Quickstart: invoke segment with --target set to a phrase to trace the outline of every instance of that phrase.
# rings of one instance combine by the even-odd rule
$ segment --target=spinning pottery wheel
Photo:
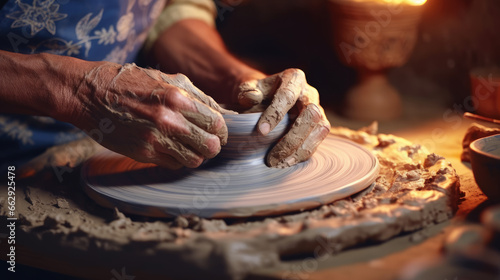
[[[127,157],[108,151],[96,155],[84,164],[82,174],[85,191],[90,197],[103,206],[112,208],[117,207],[120,211],[147,216],[166,217],[181,215],[195,215],[206,218],[264,216],[313,208],[351,195],[364,189],[374,182],[378,174],[379,166],[377,159],[370,151],[349,140],[329,135],[324,141],[310,160],[285,169],[269,168],[265,163],[265,156],[270,145],[283,135],[288,125],[288,118],[281,122],[268,136],[261,136],[254,130],[261,113],[224,116],[229,130],[228,143],[217,157],[206,162],[200,168],[171,171],[152,164],[139,163]]]

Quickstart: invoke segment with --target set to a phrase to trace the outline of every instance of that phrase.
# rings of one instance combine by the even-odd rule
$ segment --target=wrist
[[[59,70],[61,85],[57,92],[53,92],[58,98],[52,105],[53,109],[50,116],[58,120],[71,123],[80,128],[86,128],[87,124],[94,116],[98,112],[93,112],[94,108],[95,94],[106,89],[109,84],[106,78],[112,74],[116,75],[120,66],[116,63],[116,68],[103,66],[108,65],[115,65],[114,63],[99,61],[88,61],[69,57],[65,57],[65,60],[51,66]]]
[[[222,39],[215,29],[202,21],[194,19],[185,19],[176,23],[164,31],[161,34],[153,45],[149,55],[151,64],[159,66],[160,70],[169,73],[182,73],[189,77],[190,80],[205,93],[213,97],[217,102],[224,103],[229,103],[234,102],[234,92],[242,82],[252,79],[256,79],[265,78],[264,74],[250,67],[233,56],[226,48]]]
[[[112,80],[119,72],[121,65],[109,62],[101,61],[96,62],[74,59],[70,67],[67,68],[64,74],[67,82],[64,91],[66,95],[61,104],[57,104],[63,109],[57,111],[59,115],[56,118],[63,121],[69,122],[81,128],[87,128],[88,122],[97,117],[98,112],[95,107],[97,101],[96,97],[99,93],[106,92]]]
[[[50,103],[47,107],[49,110],[47,113],[49,116],[64,122],[74,123],[80,114],[84,106],[83,105],[80,98],[78,98],[78,89],[81,88],[85,75],[92,67],[93,62],[84,61],[79,59],[68,57],[64,57],[60,59],[45,59],[44,69],[46,73],[55,73],[49,77],[54,79],[50,95],[51,96]]]
[[[72,66],[72,63],[68,63],[68,58],[56,55],[46,54],[37,54],[29,55],[0,51],[0,72],[3,79],[0,79],[0,111],[7,113],[48,116],[60,119],[60,115],[67,110],[66,102],[71,99],[71,95],[68,85],[72,80],[67,74],[69,73],[68,68]]]

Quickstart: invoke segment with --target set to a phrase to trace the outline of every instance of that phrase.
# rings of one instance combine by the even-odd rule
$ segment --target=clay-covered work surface
[[[363,192],[316,209],[292,214],[253,220],[241,220],[201,219],[196,217],[161,220],[132,217],[100,207],[86,197],[82,190],[74,188],[75,182],[67,182],[52,188],[41,188],[31,185],[18,192],[17,212],[19,217],[18,239],[23,241],[22,246],[30,247],[46,258],[58,260],[58,265],[50,267],[61,272],[94,279],[109,279],[114,276],[109,271],[125,268],[127,275],[152,277],[162,275],[168,278],[199,279],[202,274],[203,278],[222,279],[240,279],[259,270],[280,266],[284,258],[304,254],[320,256],[337,252],[368,241],[384,241],[404,232],[414,231],[451,218],[457,208],[460,193],[458,176],[452,166],[443,157],[427,152],[418,145],[392,135],[377,134],[369,129],[358,132],[340,128],[332,130],[333,134],[350,139],[372,150],[381,164],[380,174],[375,183]],[[3,220],[7,214],[6,202],[2,200],[1,213]]]

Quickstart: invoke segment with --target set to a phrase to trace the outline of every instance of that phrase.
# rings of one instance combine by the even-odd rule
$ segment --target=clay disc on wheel
[[[206,218],[241,217],[273,215],[313,208],[354,194],[364,189],[374,182],[378,174],[379,168],[378,160],[370,151],[349,140],[329,135],[324,141],[310,160],[285,169],[269,168],[262,158],[250,161],[221,159],[217,158],[208,161],[198,168],[172,171],[150,164],[144,164],[110,151],[106,151],[96,155],[84,164],[82,171],[83,182],[86,193],[99,204],[106,207],[117,207],[120,211],[147,216],[166,217],[181,215],[195,215]]]

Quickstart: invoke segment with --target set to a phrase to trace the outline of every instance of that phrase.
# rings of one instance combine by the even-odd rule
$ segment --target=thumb
[[[258,84],[258,80],[251,80],[243,83],[239,86],[238,101],[238,103],[242,106],[246,108],[250,108],[261,103],[264,98],[262,91],[259,89]]]

